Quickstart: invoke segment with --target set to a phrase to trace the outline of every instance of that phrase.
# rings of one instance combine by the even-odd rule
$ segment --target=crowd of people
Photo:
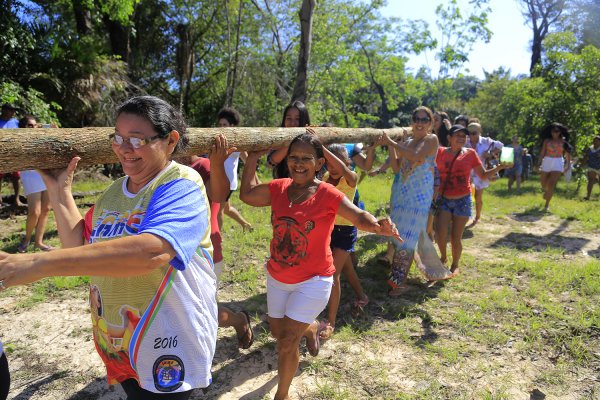
[[[72,194],[73,176],[80,158],[76,156],[64,170],[21,172],[29,210],[25,236],[16,254],[0,253],[0,291],[51,276],[90,275],[90,303],[94,344],[106,367],[108,383],[121,385],[128,399],[188,399],[194,389],[209,386],[218,327],[234,327],[240,349],[250,349],[255,339],[248,311],[234,311],[217,303],[218,280],[223,269],[222,215],[230,216],[245,230],[252,231],[253,227],[229,201],[238,186],[238,159],[245,162],[238,191],[241,201],[253,207],[269,207],[273,233],[265,266],[267,293],[267,318],[271,335],[276,339],[278,382],[275,400],[286,399],[300,360],[299,345],[304,339],[309,354],[317,357],[322,341],[334,336],[341,295],[341,274],[345,275],[356,296],[351,308],[358,313],[370,302],[355,269],[355,246],[358,229],[390,238],[389,297],[399,297],[412,287],[407,280],[413,261],[430,285],[459,276],[463,233],[474,211],[472,226],[481,220],[484,191],[502,170],[519,189],[529,163],[517,136],[512,139],[512,158],[502,161],[503,143],[484,136],[480,120],[460,115],[451,123],[447,114],[419,106],[411,115],[411,129],[397,142],[384,133],[364,149],[359,143],[323,146],[311,124],[307,107],[297,100],[284,109],[281,127],[308,127],[288,145],[268,152],[239,152],[219,134],[208,156],[184,156],[188,140],[183,116],[165,101],[149,95],[126,100],[116,111],[115,132],[108,137],[125,175],[112,183],[85,215],[80,214]],[[354,167],[370,172],[378,146],[387,146],[389,156],[386,165],[376,169],[378,174],[391,166],[394,176],[390,198],[390,218],[377,219],[365,209],[357,189],[360,178]],[[541,180],[547,209],[559,177],[571,163],[567,127],[554,123],[544,130],[540,161]],[[600,136],[586,154],[589,181],[588,196],[600,176]],[[61,248],[55,250],[42,242],[49,208],[53,207]],[[234,108],[223,108],[216,117],[218,127],[239,127],[242,118]],[[0,400],[6,397],[10,379],[8,363],[0,343],[0,395]],[[258,176],[257,167],[264,154],[274,179],[262,183]],[[19,124],[4,127],[36,128],[35,117],[25,115]],[[15,108],[5,104],[1,120],[10,122],[9,112]],[[34,246],[42,252],[26,253],[35,229]]]

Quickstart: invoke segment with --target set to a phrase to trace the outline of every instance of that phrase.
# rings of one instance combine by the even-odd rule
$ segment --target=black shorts
[[[332,232],[331,239],[330,248],[338,248],[348,252],[354,252],[354,245],[357,239],[357,228],[353,226],[341,225],[334,225],[334,228]]]
[[[10,377],[7,359],[5,354],[3,352],[0,356],[0,400],[4,400],[7,398],[10,385]]]
[[[233,192],[235,192],[235,190],[230,190],[230,191],[226,198],[225,202],[228,202]]]

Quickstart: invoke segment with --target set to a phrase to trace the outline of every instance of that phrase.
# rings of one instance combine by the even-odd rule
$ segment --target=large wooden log
[[[82,158],[80,165],[115,163],[117,159],[112,150],[108,135],[115,132],[113,127],[89,127],[85,128],[37,129],[0,129],[0,172],[7,172],[30,169],[63,168],[76,154]],[[230,146],[234,146],[241,151],[256,151],[287,146],[296,135],[306,132],[304,128],[241,127],[239,128],[188,128],[189,146],[185,153],[187,155],[208,153],[213,143],[215,136],[222,132],[227,138]],[[391,137],[402,138],[409,132],[411,128],[397,128],[385,130],[366,128],[313,127],[323,144],[340,143],[374,142],[383,132],[387,132]]]

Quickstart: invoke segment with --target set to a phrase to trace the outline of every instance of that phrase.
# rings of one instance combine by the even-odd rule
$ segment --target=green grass
[[[366,315],[354,317],[344,308],[354,297],[346,282],[342,283],[342,304],[334,338],[324,346],[335,348],[329,355],[302,359],[302,378],[314,381],[303,398],[318,399],[512,399],[513,380],[527,379],[501,371],[513,363],[533,368],[527,390],[537,387],[559,398],[583,387],[585,391],[576,392],[582,399],[599,394],[597,383],[576,381],[581,370],[588,376],[600,368],[599,345],[600,259],[579,254],[570,254],[560,247],[551,246],[520,250],[504,244],[481,249],[484,233],[474,229],[475,238],[466,239],[460,277],[426,290],[418,272],[413,268],[408,279],[416,288],[401,299],[388,299],[386,280],[387,268],[376,261],[386,248],[385,240],[369,235],[359,239],[357,271],[371,300]],[[236,192],[231,202],[254,227],[253,232],[244,232],[230,219],[226,218],[222,229],[225,271],[221,278],[219,296],[251,311],[255,332],[254,357],[267,357],[275,351],[275,341],[269,336],[268,326],[260,321],[266,311],[264,266],[272,233],[269,208],[254,208],[241,203]],[[527,220],[540,220],[555,224],[558,218],[570,228],[588,238],[598,234],[600,227],[600,208],[597,200],[584,202],[581,189],[577,196],[572,196],[575,185],[561,182],[551,205],[551,214],[541,213],[543,202],[537,180],[526,181],[520,194],[507,193],[505,178],[493,183],[484,196],[484,218],[486,224],[510,225],[510,231],[518,233]],[[24,311],[38,303],[68,296],[84,299],[87,295],[87,277],[47,278],[20,291],[16,307]],[[393,178],[389,175],[365,179],[358,187],[368,210],[380,216],[385,215]],[[14,253],[21,236],[16,232],[2,236],[1,249]],[[76,182],[77,191],[94,192],[106,186],[104,182]],[[412,382],[410,387],[397,386],[398,373]],[[58,245],[52,218],[50,224],[50,244]],[[20,353],[15,344],[5,343],[7,352]],[[95,195],[79,199],[80,204],[93,203]],[[0,293],[0,298],[14,295],[13,289]],[[546,360],[542,368],[533,360]],[[269,179],[264,169],[261,174],[264,181]],[[24,224],[22,215],[16,223]],[[476,247],[485,253],[475,253]]]

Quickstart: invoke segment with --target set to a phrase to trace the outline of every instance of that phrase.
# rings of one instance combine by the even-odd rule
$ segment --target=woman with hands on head
[[[271,221],[273,228],[273,236],[270,246],[270,257],[266,264],[267,274],[267,305],[271,332],[277,342],[278,356],[278,385],[275,400],[289,399],[288,392],[299,362],[298,346],[302,338],[306,338],[308,351],[313,357],[318,354],[320,346],[317,317],[327,304],[329,299],[335,270],[330,244],[331,235],[336,215],[342,216],[359,229],[378,234],[401,239],[392,222],[388,219],[379,220],[354,205],[339,191],[329,184],[318,180],[316,176],[325,163],[323,146],[313,134],[303,134],[294,138],[289,146],[286,160],[291,178],[275,179],[269,183],[257,184],[253,179],[256,163],[262,152],[250,152],[242,176],[240,199],[246,203],[256,207],[271,207]]]
[[[80,158],[76,156],[65,170],[44,172],[43,176],[55,213],[58,230],[63,248],[52,252],[10,255],[0,252],[0,291],[12,286],[27,284],[45,277],[90,275],[90,301],[95,345],[107,369],[107,377],[110,384],[120,383],[130,399],[188,399],[194,388],[208,386],[211,381],[211,365],[215,350],[217,325],[216,280],[212,266],[208,202],[201,177],[190,168],[171,161],[172,155],[187,144],[186,127],[182,116],[163,100],[149,96],[131,98],[119,107],[116,114],[115,131],[108,139],[126,175],[109,186],[83,218],[80,213],[71,193],[73,174]]]

